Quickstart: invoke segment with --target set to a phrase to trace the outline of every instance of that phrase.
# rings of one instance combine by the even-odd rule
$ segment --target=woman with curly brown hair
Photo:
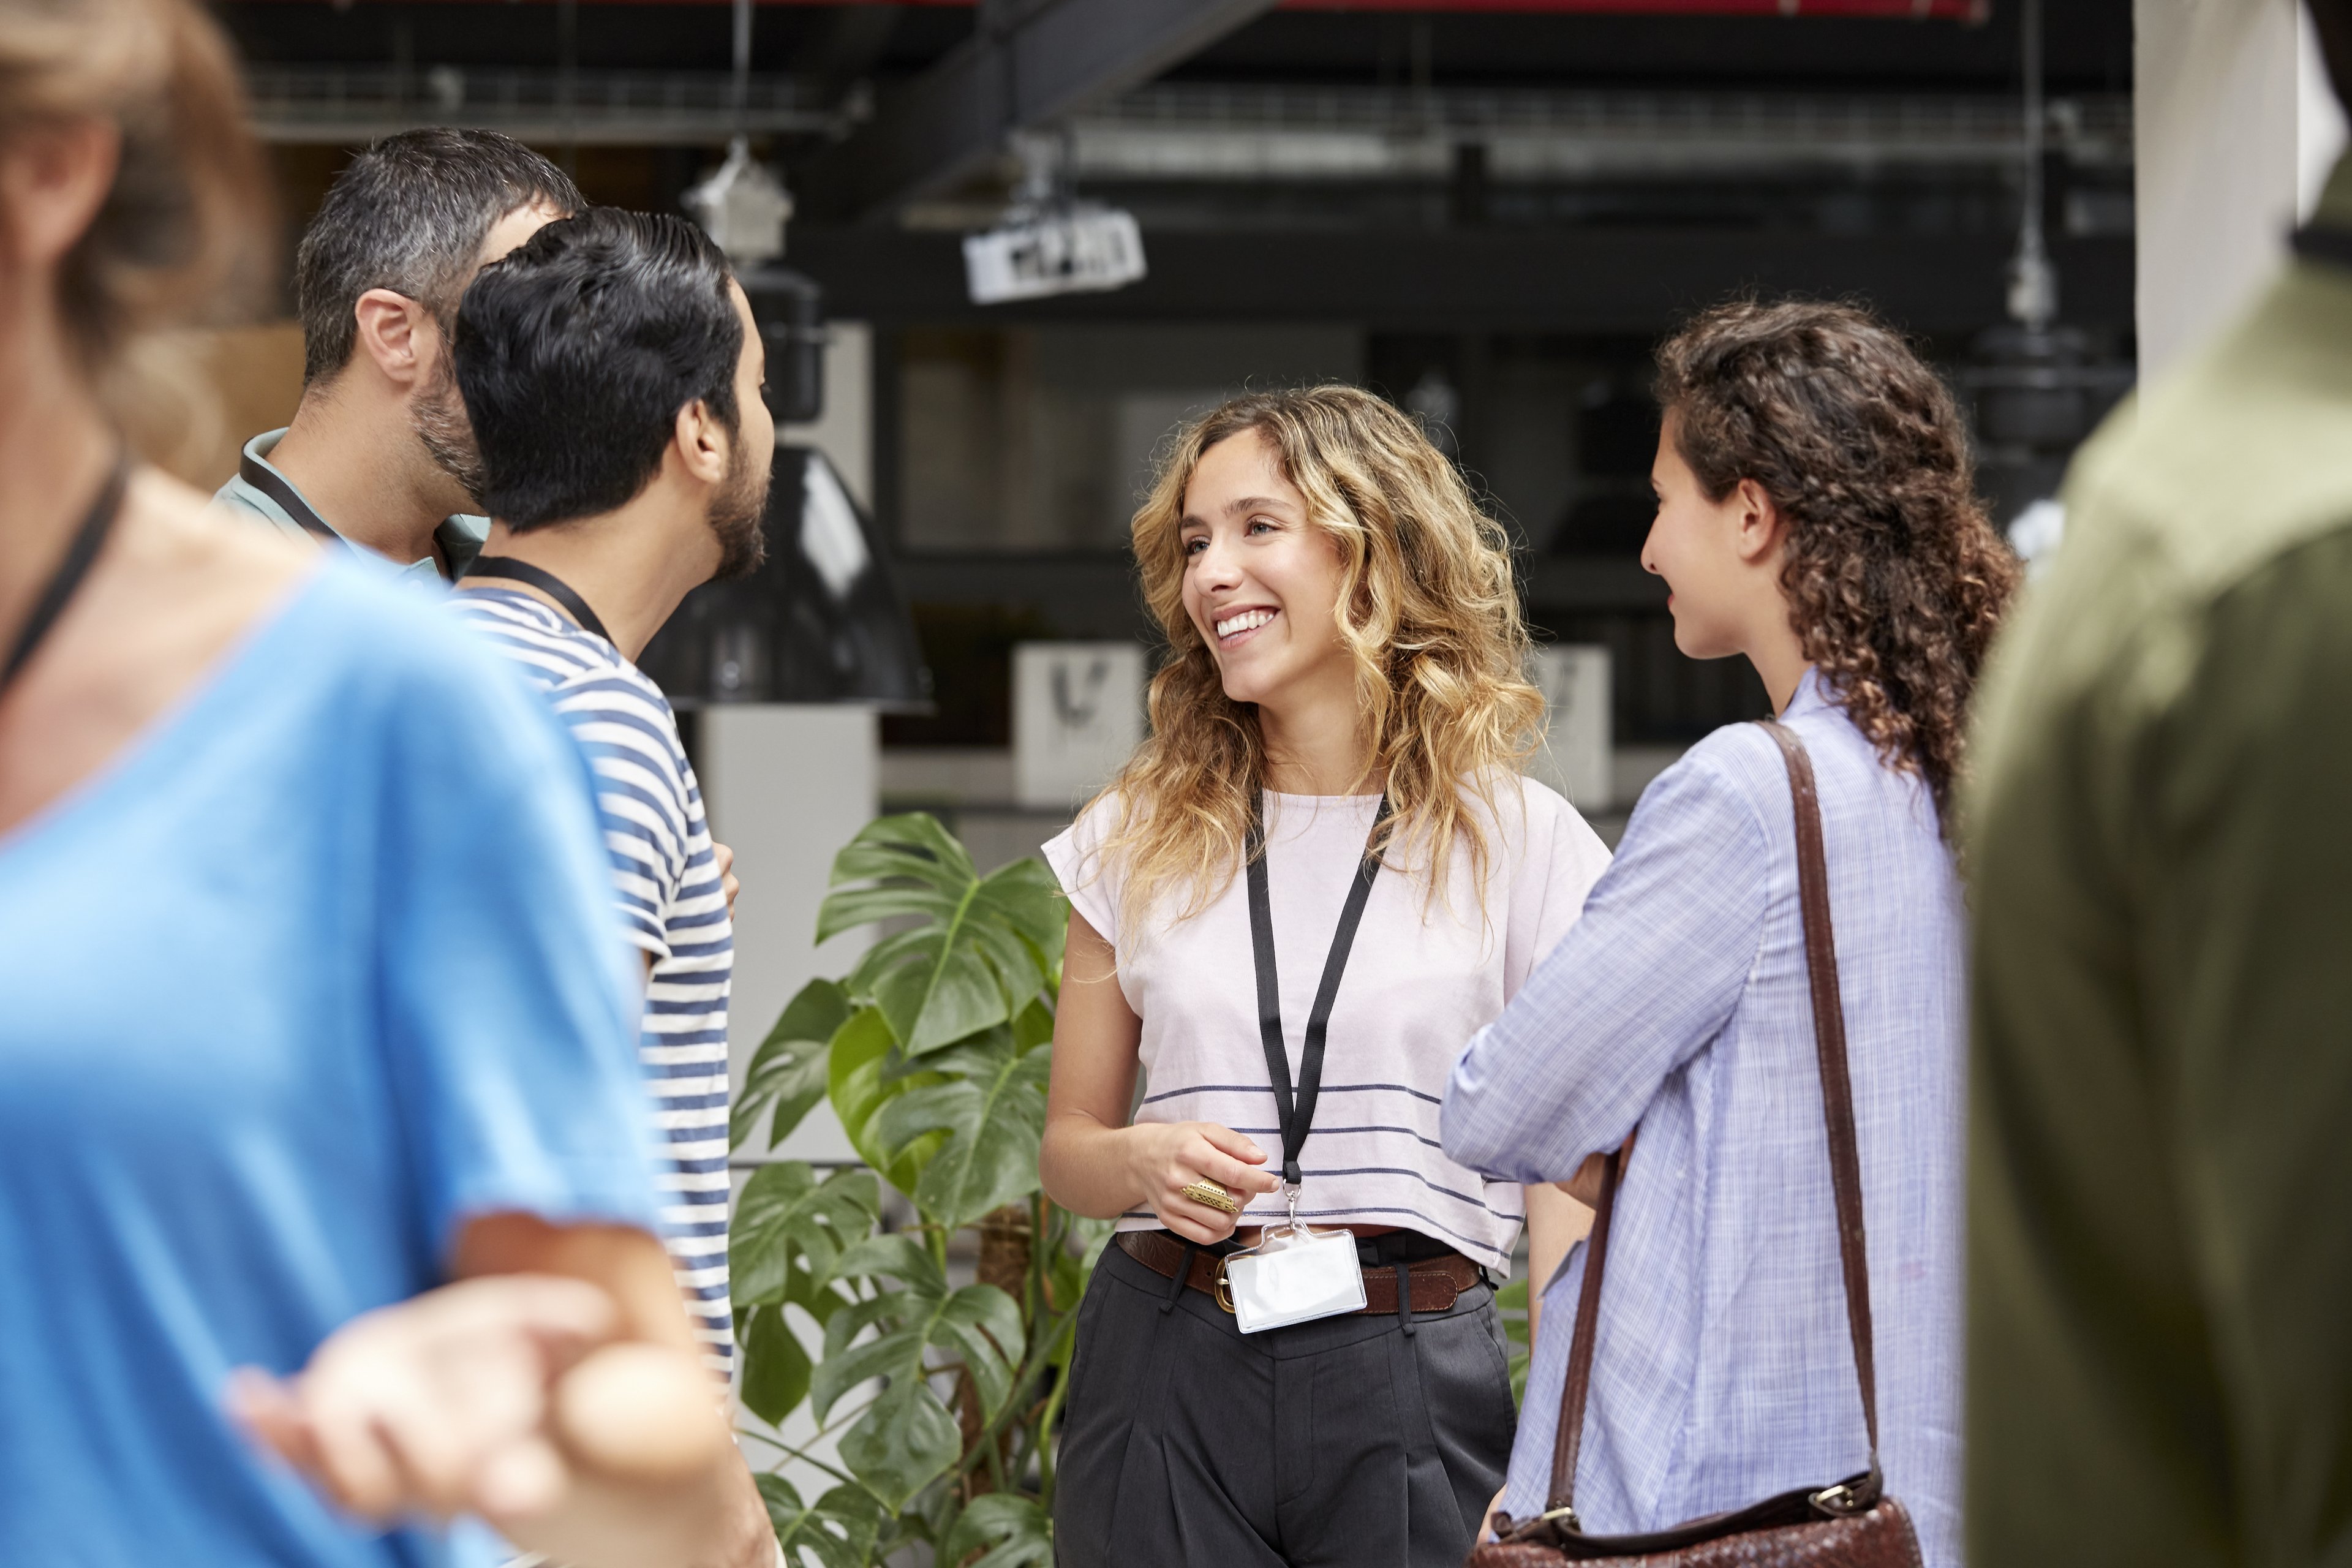
[[[1182,431],[1132,527],[1143,586],[1171,646],[1150,692],[1153,733],[1115,783],[1046,853],[1073,902],[1041,1170],[1050,1195],[1073,1211],[1118,1221],[1081,1311],[1058,1467],[1055,1544],[1061,1563],[1269,1568],[1305,1562],[1402,1568],[1457,1564],[1507,1459],[1515,1415],[1488,1269],[1507,1270],[1523,1222],[1539,1264],[1565,1255],[1580,1214],[1558,1190],[1481,1180],[1437,1148],[1436,1106],[1454,1057],[1572,923],[1607,852],[1566,800],[1517,773],[1542,718],[1503,537],[1414,422],[1365,392],[1328,386],[1238,398]],[[1280,1246],[1285,1220],[1323,1231],[1319,1246],[1272,1255],[1285,1270],[1319,1256],[1331,1293],[1254,1292],[1247,1245]]]
[[[1658,512],[1642,558],[1669,585],[1677,646],[1692,658],[1747,657],[1813,763],[1847,1037],[1876,1355],[1877,1449],[1887,1491],[1909,1510],[1928,1568],[1958,1568],[1965,1006],[1961,891],[1945,831],[1969,696],[2019,571],[1975,500],[1967,437],[1948,391],[1897,335],[1860,310],[1835,305],[1738,303],[1705,313],[1659,350]],[[1441,1121],[1447,1152],[1495,1180],[1560,1181],[1622,1145],[1573,1497],[1583,1529],[1601,1535],[1656,1531],[1861,1471],[1868,1447],[1846,1310],[1800,895],[1791,787],[1780,745],[1758,725],[1732,725],[1706,739],[1646,791],[1580,921],[1455,1068]],[[1551,1279],[1502,1510],[1521,1521],[1543,1512],[1586,1250]]]

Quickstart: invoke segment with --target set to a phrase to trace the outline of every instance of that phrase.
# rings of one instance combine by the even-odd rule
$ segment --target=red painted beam
[[[1940,19],[1980,23],[1989,15],[1990,0],[1278,0],[1277,8],[1297,11],[1360,11],[1363,12],[1565,14],[1625,16],[1826,16],[1900,19]]]
[[[1988,18],[1994,0],[1277,0],[1276,8],[1296,11],[1407,13],[1426,15],[1484,14],[1690,16],[1773,16],[1958,21],[1975,25]],[[760,7],[803,7],[905,4],[947,8],[971,8],[978,0],[753,0]],[[727,5],[733,0],[582,0],[586,4],[631,4]],[[281,0],[288,4],[350,4],[352,0]],[[461,4],[515,4],[519,0],[452,0]]]

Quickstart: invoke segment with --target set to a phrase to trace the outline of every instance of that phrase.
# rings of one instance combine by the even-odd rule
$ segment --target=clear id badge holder
[[[1362,1310],[1368,1302],[1354,1236],[1346,1230],[1322,1231],[1301,1224],[1297,1217],[1298,1186],[1285,1184],[1288,1217],[1285,1222],[1265,1226],[1257,1246],[1228,1256],[1223,1266],[1223,1289],[1240,1332],[1247,1334]]]

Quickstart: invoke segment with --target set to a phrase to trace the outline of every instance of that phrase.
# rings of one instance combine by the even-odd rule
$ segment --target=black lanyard
[[[465,577],[499,578],[524,583],[540,589],[563,607],[582,628],[611,643],[614,640],[585,600],[555,574],[535,565],[509,557],[478,556],[467,570]]]
[[[2352,229],[2313,225],[2300,228],[2293,234],[2291,242],[2294,250],[2307,259],[2330,263],[2342,268],[2352,268]]]
[[[1361,915],[1381,862],[1372,846],[1391,812],[1388,797],[1383,795],[1362,862],[1348,893],[1306,1028],[1295,1107],[1281,1014],[1262,816],[1254,816],[1248,834],[1248,893],[1262,1041],[1273,1088],[1282,1142],[1282,1180],[1294,1191],[1302,1182],[1298,1158],[1312,1124],[1320,1087],[1328,1020]]]
[[[0,670],[0,693],[5,692],[63,613],[92,567],[120,510],[132,466],[127,457],[118,457],[96,500],[77,530],[64,555],[36,600]]]
[[[284,478],[267,464],[247,452],[240,454],[239,475],[244,481],[273,500],[299,526],[327,544],[348,546],[348,542],[336,532]]]

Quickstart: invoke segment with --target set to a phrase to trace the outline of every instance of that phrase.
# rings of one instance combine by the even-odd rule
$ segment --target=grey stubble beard
[[[410,404],[410,422],[416,437],[436,467],[459,485],[473,505],[480,507],[487,479],[478,447],[457,385],[449,355],[446,352],[438,357],[430,383]]]

